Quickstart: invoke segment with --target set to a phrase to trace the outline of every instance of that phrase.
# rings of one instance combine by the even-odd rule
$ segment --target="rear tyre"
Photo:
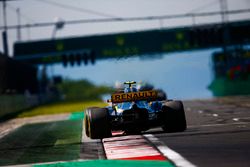
[[[186,126],[186,121],[184,109],[183,104],[181,101],[167,101],[162,107],[162,112],[163,122],[162,129],[166,132],[181,132],[186,130],[187,124]]]
[[[85,110],[84,119],[85,133],[88,138],[89,136],[89,123],[90,125],[89,120],[89,110],[92,108],[88,108]]]
[[[157,91],[157,100],[160,101],[167,100],[167,94],[162,90],[160,89],[155,91]]]
[[[111,135],[111,129],[110,125],[109,118],[108,110],[105,108],[90,108],[87,113],[88,115],[88,126],[87,124],[88,129],[87,132],[90,138],[93,139],[99,139],[112,136]]]

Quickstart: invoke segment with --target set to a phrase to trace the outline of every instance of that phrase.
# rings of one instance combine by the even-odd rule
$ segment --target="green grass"
[[[39,106],[35,108],[28,110],[25,111],[18,115],[17,117],[21,118],[24,117],[30,117],[40,115],[55,114],[66,113],[70,113],[80,111],[84,111],[86,108],[95,106],[98,107],[104,107],[108,104],[100,101],[90,101],[88,102],[63,102],[50,104]]]
[[[50,162],[55,161],[69,161],[78,159],[80,151],[81,143],[82,126],[83,120],[67,120],[65,121],[49,122],[45,123],[27,124],[21,127],[4,137],[0,139],[0,143],[1,147],[0,152],[0,166],[13,165],[23,164],[38,163]]]

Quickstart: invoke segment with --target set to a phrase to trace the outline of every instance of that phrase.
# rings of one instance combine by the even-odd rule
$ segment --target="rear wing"
[[[147,100],[152,101],[157,100],[157,93],[159,92],[152,90],[150,91],[141,91],[137,92],[123,93],[115,93],[111,95],[111,102],[113,103],[117,103],[128,102],[140,100]]]

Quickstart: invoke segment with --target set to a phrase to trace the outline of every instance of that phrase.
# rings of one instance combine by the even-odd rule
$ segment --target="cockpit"
[[[127,93],[133,92],[137,92],[137,89],[134,87],[128,87],[124,89],[124,92]]]

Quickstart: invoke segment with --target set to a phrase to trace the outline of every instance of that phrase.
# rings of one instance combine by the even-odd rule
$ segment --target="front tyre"
[[[183,104],[181,101],[166,101],[162,107],[162,128],[165,132],[180,132],[185,131],[187,127],[186,122],[185,114]]]
[[[109,119],[108,109],[104,108],[90,108],[88,111],[88,116],[89,120],[88,129],[89,137],[92,139],[99,139],[112,136],[111,135],[111,129]]]

